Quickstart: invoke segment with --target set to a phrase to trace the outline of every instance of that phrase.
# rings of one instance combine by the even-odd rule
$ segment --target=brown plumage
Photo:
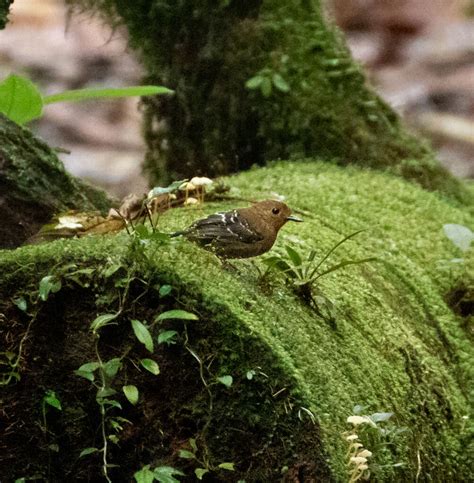
[[[266,200],[254,204],[247,208],[236,209],[228,212],[217,213],[195,222],[186,230],[174,233],[172,237],[181,235],[207,249],[212,251],[222,258],[245,258],[258,256],[270,250],[274,243],[281,227],[288,221],[303,221],[291,215],[291,209],[284,203],[272,200]]]

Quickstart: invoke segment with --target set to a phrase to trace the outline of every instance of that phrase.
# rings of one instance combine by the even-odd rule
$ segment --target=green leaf
[[[88,380],[91,382],[93,382],[95,378],[93,373],[88,371],[75,370],[74,373],[75,374]]]
[[[284,260],[278,256],[274,256],[266,258],[262,261],[271,268],[276,269],[282,272],[289,277],[294,278],[296,274],[291,266]]]
[[[43,107],[43,100],[41,94],[36,86],[29,80],[29,79],[12,74],[0,83],[0,112],[4,114],[13,121],[19,124],[23,124],[41,116]]]
[[[62,410],[61,404],[54,391],[50,390],[47,390],[45,395],[43,398],[43,402],[59,410]]]
[[[380,413],[375,413],[369,416],[370,419],[375,423],[386,421],[387,421],[392,417],[394,413],[388,412],[384,412]]]
[[[105,278],[109,278],[110,277],[123,267],[124,266],[120,263],[113,263],[109,265],[103,270],[103,274]]]
[[[314,276],[317,272],[319,268],[337,248],[350,239],[354,237],[362,232],[368,230],[366,229],[362,229],[352,233],[345,237],[333,246],[324,256],[318,264],[317,264],[309,278],[313,278]]]
[[[172,287],[169,285],[164,285],[160,287],[159,292],[160,297],[164,297],[170,294],[172,290]]]
[[[295,266],[299,266],[302,265],[302,259],[298,252],[291,247],[289,246],[285,246],[285,249],[288,255],[292,262]]]
[[[117,392],[116,390],[110,387],[102,387],[104,388],[100,388],[97,390],[96,399],[99,404],[104,403],[103,399],[116,394]]]
[[[127,385],[122,388],[125,395],[128,400],[131,404],[136,405],[139,399],[139,393],[137,387],[133,385]]]
[[[195,438],[191,438],[188,440],[191,447],[195,453],[196,453],[198,449],[197,447],[196,440]]]
[[[93,333],[97,333],[98,330],[108,325],[111,325],[112,321],[117,318],[117,314],[103,314],[99,316],[91,323],[90,328],[93,332]],[[114,322],[113,324],[115,325],[118,323]]]
[[[149,239],[152,233],[151,228],[150,229],[146,226],[143,224],[136,224],[134,228],[134,233],[141,239]]]
[[[282,92],[286,92],[285,93],[290,91],[290,88],[288,84],[279,73],[275,73],[272,78],[273,84],[276,88]]]
[[[185,474],[181,471],[172,467],[166,466],[163,466],[155,468],[154,473],[156,479],[161,483],[180,483],[173,475],[185,476]]]
[[[165,87],[148,85],[149,86],[135,86],[120,88],[92,88],[75,90],[71,90],[56,94],[47,96],[44,97],[44,105],[48,104],[67,101],[72,102],[81,101],[89,99],[122,97],[141,96],[156,95],[171,94],[175,92]]]
[[[261,75],[257,75],[251,78],[246,81],[245,86],[246,88],[251,90],[259,88],[264,78],[265,77],[259,76]]]
[[[209,470],[204,468],[196,468],[194,471],[196,476],[198,480],[202,480],[203,476],[207,473],[209,472]]]
[[[103,369],[106,375],[111,379],[115,376],[121,367],[121,359],[119,358],[113,358],[108,361],[104,364]]]
[[[227,387],[231,387],[233,382],[233,379],[231,375],[223,375],[225,376],[217,377],[217,379],[218,381]]]
[[[224,462],[218,465],[218,467],[222,469],[224,469],[230,471],[235,471],[235,464],[232,462]]]
[[[135,320],[131,320],[132,327],[136,337],[146,348],[149,352],[153,352],[154,346],[152,337],[147,327],[143,323],[139,321],[134,319]]]
[[[255,370],[249,370],[248,372],[247,370],[246,377],[248,380],[252,380],[253,378],[256,374]]]
[[[170,319],[193,320],[198,320],[198,317],[194,314],[190,312],[184,310],[180,310],[178,309],[176,310],[172,310],[164,312],[158,315],[155,319],[155,321],[158,321]]]
[[[96,369],[100,367],[100,364],[97,362],[88,362],[90,363],[86,363],[80,366],[78,370],[82,372],[92,372],[96,370]]]
[[[175,344],[176,342],[175,337],[178,335],[177,331],[172,330],[168,330],[166,331],[160,332],[158,336],[158,344],[167,343],[168,345]]]
[[[14,299],[13,300],[14,304],[22,311],[25,312],[27,309],[27,303],[26,299],[22,296],[21,296]]]
[[[149,238],[152,240],[160,242],[168,242],[171,238],[169,234],[161,232],[155,230],[155,231],[151,233]]]
[[[41,300],[46,301],[48,298],[50,293],[55,293],[60,290],[62,285],[60,280],[56,276],[52,275],[49,275],[42,278],[39,284],[39,296]]]
[[[113,399],[109,399],[105,398],[101,400],[101,403],[106,406],[115,407],[119,409],[122,409],[122,406],[119,401]]]
[[[456,224],[444,224],[443,227],[444,232],[448,239],[456,246],[464,252],[466,252],[469,248],[474,239],[474,234],[469,228],[462,225]]]
[[[186,450],[182,450],[182,448],[179,452],[179,457],[186,459],[195,459],[196,457],[196,456],[193,452]]]
[[[260,85],[260,90],[262,94],[265,98],[267,98],[271,95],[272,91],[272,83],[269,77],[264,77]]]
[[[150,372],[155,375],[158,375],[160,372],[159,366],[155,361],[151,359],[145,358],[146,359],[141,359],[140,362],[143,367]]]
[[[82,450],[79,456],[80,458],[84,456],[98,452],[99,452],[99,449],[94,447],[90,447],[88,448],[84,448],[86,449]]]
[[[139,483],[151,483],[155,480],[155,476],[154,472],[150,470],[150,465],[146,465],[140,470],[134,473],[134,477],[136,482]]]

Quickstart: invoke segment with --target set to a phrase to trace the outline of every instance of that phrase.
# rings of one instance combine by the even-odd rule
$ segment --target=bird
[[[255,203],[247,208],[240,208],[225,212],[219,212],[211,215],[206,218],[197,220],[185,230],[172,233],[171,237],[183,236],[189,240],[196,243],[202,247],[215,253],[222,260],[231,259],[256,257],[270,250],[275,242],[279,230],[289,221],[302,222],[300,218],[291,215],[291,209],[283,202],[272,200],[265,200]]]

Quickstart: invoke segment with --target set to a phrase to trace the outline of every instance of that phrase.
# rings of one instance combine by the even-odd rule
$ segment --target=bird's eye
[[[277,208],[273,208],[272,211],[272,212],[274,215],[278,215],[280,211],[281,210]]]

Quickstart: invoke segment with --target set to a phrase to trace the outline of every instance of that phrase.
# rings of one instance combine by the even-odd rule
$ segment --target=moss
[[[213,461],[236,461],[239,476],[250,481],[276,481],[278,461],[289,467],[288,475],[304,474],[324,480],[344,478],[346,445],[341,435],[348,428],[345,421],[357,403],[366,406],[368,412],[392,411],[396,425],[408,429],[401,438],[385,448],[373,448],[375,464],[388,465],[375,474],[382,481],[413,479],[420,468],[423,479],[435,481],[462,481],[470,478],[465,447],[470,438],[463,418],[468,412],[468,384],[472,370],[472,347],[460,317],[446,304],[445,297],[466,270],[452,261],[458,249],[442,234],[443,223],[457,223],[472,226],[474,220],[469,211],[389,175],[352,168],[343,169],[314,161],[305,163],[279,163],[228,179],[234,196],[265,199],[275,192],[286,196],[290,205],[304,213],[305,223],[283,227],[274,251],[289,243],[304,252],[314,247],[321,255],[344,235],[362,228],[369,228],[334,254],[334,260],[377,255],[379,262],[345,269],[320,279],[319,289],[337,305],[335,324],[331,325],[303,303],[277,278],[262,291],[262,261],[236,261],[237,271],[224,270],[214,256],[179,238],[168,245],[151,245],[146,249],[150,258],[144,265],[129,249],[127,235],[55,242],[3,254],[0,269],[4,302],[35,287],[42,276],[69,263],[96,268],[98,273],[119,260],[134,268],[137,279],[131,300],[140,295],[141,279],[152,285],[167,283],[173,286],[172,297],[164,302],[150,289],[124,315],[124,324],[104,338],[104,348],[110,357],[131,337],[125,320],[131,316],[149,320],[159,311],[178,306],[199,314],[200,320],[189,325],[189,342],[216,375],[231,374],[235,382],[228,391],[222,384],[214,387],[214,411],[205,442]],[[136,377],[145,394],[138,409],[124,412],[135,422],[123,444],[129,450],[123,475],[130,475],[140,464],[183,463],[175,455],[196,432],[201,439],[209,400],[198,379],[196,361],[179,345],[170,349],[158,349],[157,356],[164,366],[158,382],[139,375],[127,364],[127,377]],[[51,315],[62,292],[57,293],[44,320],[66,321],[69,340],[76,340],[76,332],[95,317],[94,302],[96,292],[114,293],[104,281],[81,289],[80,295],[64,292],[65,301],[55,320]],[[230,201],[198,208],[173,210],[160,218],[160,226],[165,232],[181,228],[199,216],[237,204]],[[307,414],[299,408],[306,407],[316,416],[316,426],[298,419]],[[28,349],[31,362],[40,348],[33,337]],[[86,301],[90,306],[75,314],[75,299]],[[245,377],[248,370],[265,373],[252,382]],[[28,380],[28,372],[17,386],[10,388],[14,396]],[[105,306],[97,307],[98,314],[117,305],[104,299]],[[183,331],[182,323],[167,323],[166,328]],[[9,318],[19,324],[22,319],[10,308]],[[51,363],[45,363],[42,370],[46,375],[53,370]],[[78,401],[87,400],[87,389],[83,388]],[[141,353],[136,347],[130,354],[132,359]],[[70,367],[79,366],[78,353]],[[90,422],[81,429],[90,435]],[[93,401],[82,409],[93,411]],[[402,461],[401,469],[389,466]],[[166,436],[157,437],[159,426]],[[121,459],[119,448],[112,455]]]
[[[457,199],[472,201],[465,188],[440,165],[425,142],[416,139],[403,127],[394,111],[378,97],[367,83],[362,68],[353,61],[342,35],[329,19],[324,18],[320,0],[282,0],[222,1],[218,2],[143,0],[131,4],[125,0],[69,0],[69,4],[101,12],[106,22],[127,26],[131,48],[136,51],[147,72],[145,82],[163,84],[175,90],[173,98],[145,99],[145,137],[148,148],[144,167],[152,183],[193,176],[200,172],[212,176],[243,170],[255,164],[261,165],[272,159],[297,159],[307,156],[315,156],[343,165],[354,164],[381,169],[389,169],[429,189],[439,190]],[[246,89],[246,81],[257,76],[264,79],[268,89]]]

